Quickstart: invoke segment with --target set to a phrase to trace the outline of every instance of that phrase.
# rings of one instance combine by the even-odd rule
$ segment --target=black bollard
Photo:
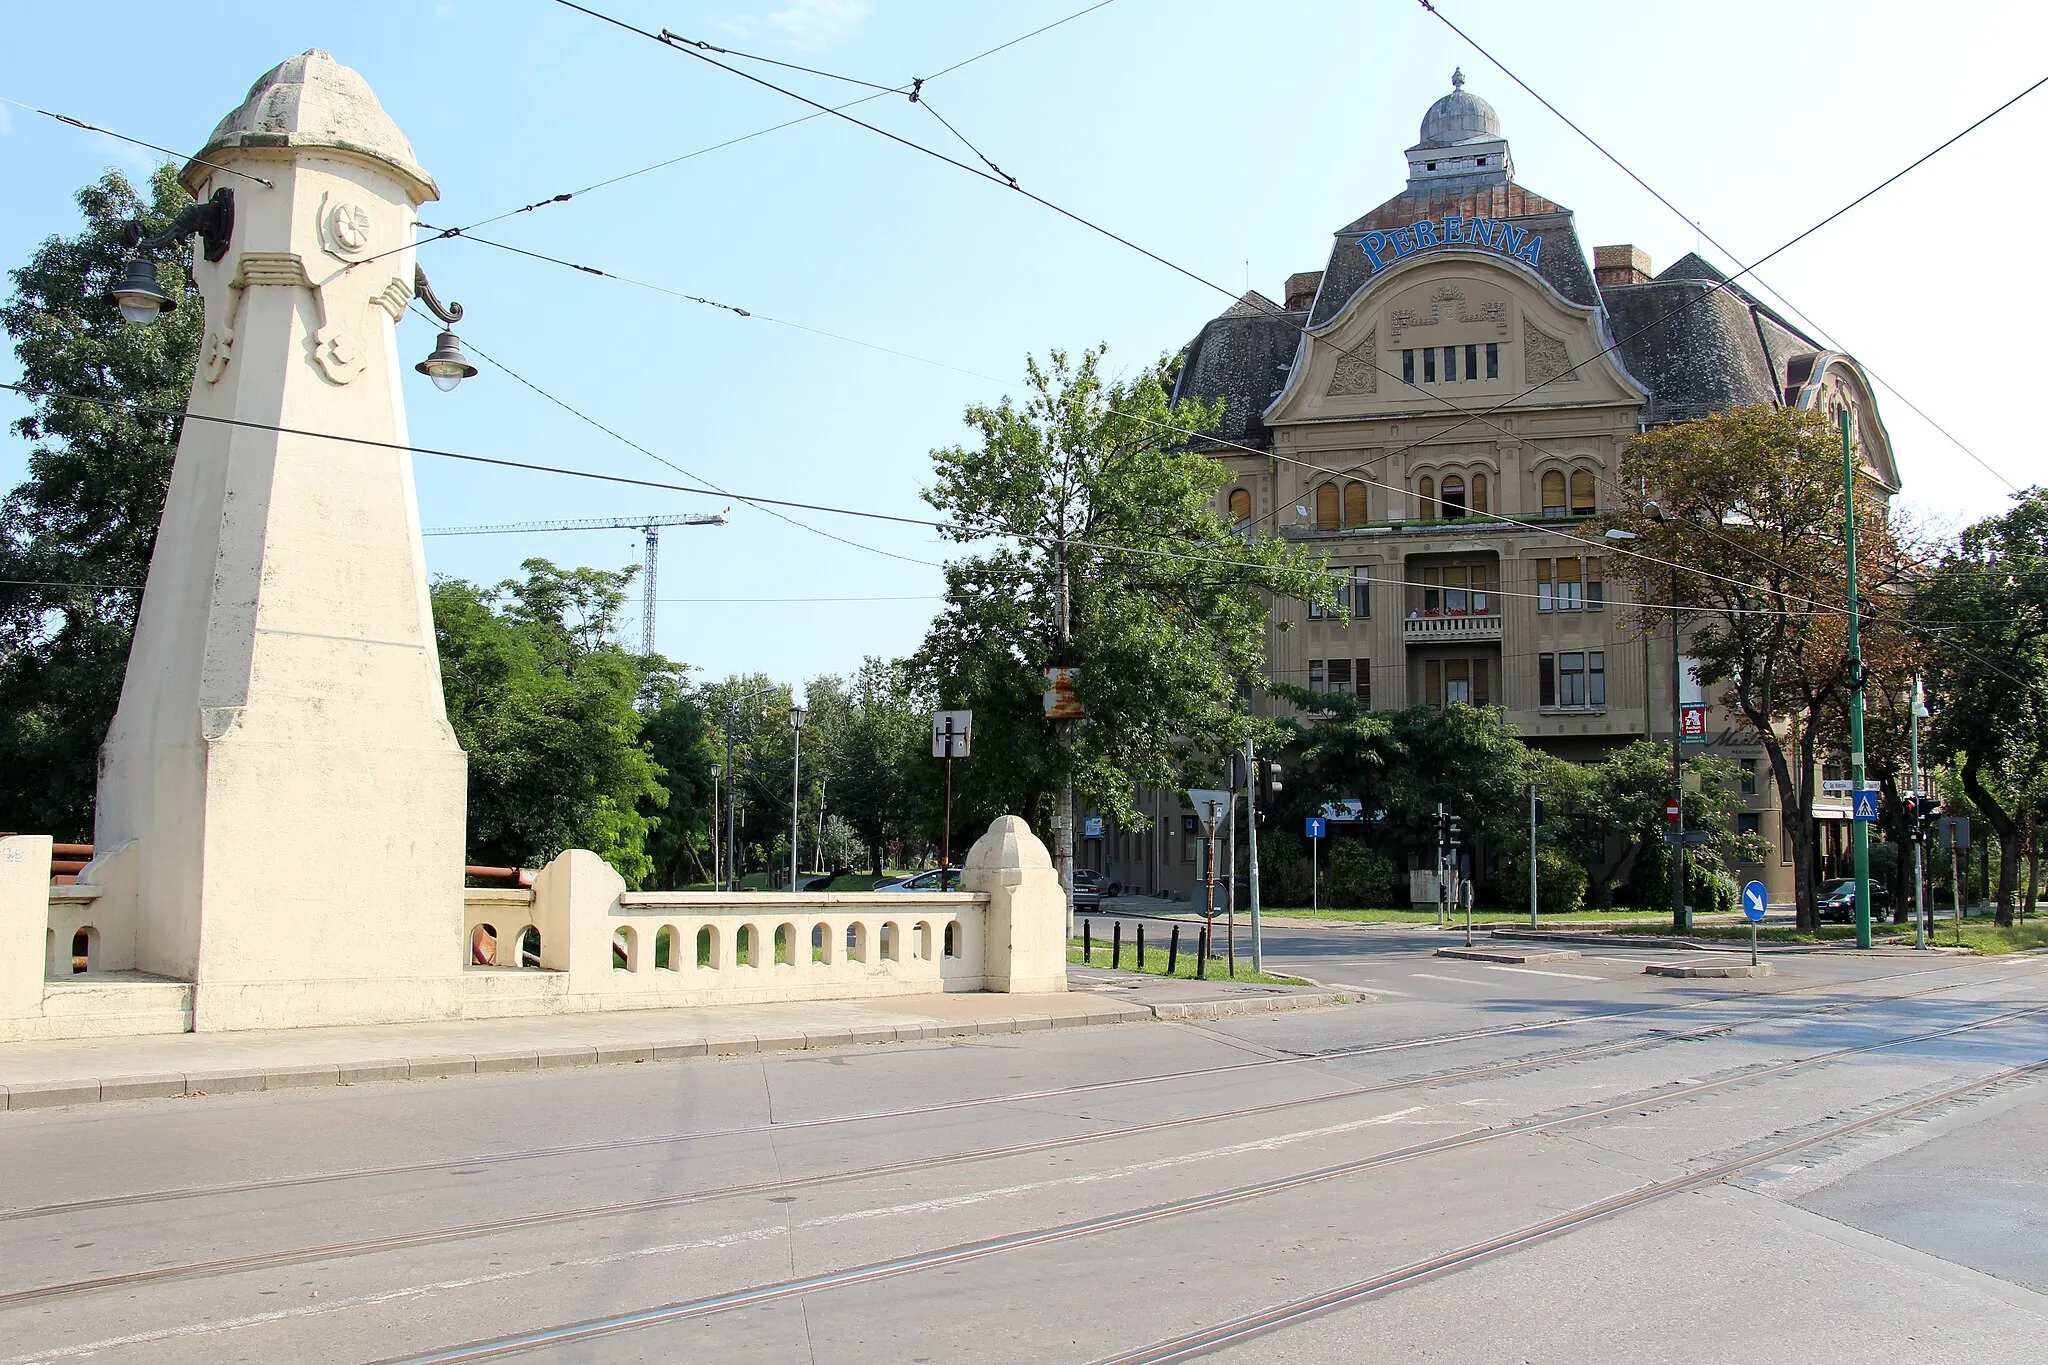
[[[1083,957],[1084,965],[1092,965],[1092,921],[1083,920]]]
[[[1206,965],[1209,954],[1209,930],[1205,924],[1199,933],[1197,966],[1195,975],[1197,980],[1206,979]]]
[[[1116,919],[1113,923],[1112,969],[1120,969],[1122,948],[1121,921]]]
[[[1180,927],[1176,924],[1171,931],[1169,950],[1169,957],[1165,975],[1172,976],[1176,974],[1178,952],[1179,948]]]
[[[1135,969],[1141,973],[1145,968],[1144,933],[1144,926],[1141,920],[1135,927],[1136,947],[1136,960]]]

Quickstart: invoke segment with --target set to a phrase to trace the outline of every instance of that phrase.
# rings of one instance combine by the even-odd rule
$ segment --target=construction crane
[[[425,529],[421,534],[428,536],[572,531],[579,530],[638,530],[644,535],[643,618],[642,654],[655,653],[657,582],[660,530],[665,527],[686,526],[722,526],[727,524],[728,507],[717,514],[685,514],[583,519],[548,522],[533,522]]]

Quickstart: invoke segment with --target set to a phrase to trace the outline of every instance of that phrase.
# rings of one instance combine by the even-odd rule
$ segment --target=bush
[[[1311,902],[1311,869],[1304,843],[1301,839],[1281,835],[1261,840],[1260,887],[1262,905],[1266,907],[1305,907]]]
[[[1624,895],[1627,905],[1641,909],[1664,909],[1670,905],[1671,849],[1660,842],[1639,849]],[[1687,858],[1687,902],[1695,913],[1733,913],[1739,909],[1739,889],[1733,878],[1720,870],[1706,867],[1697,858]]]
[[[1391,906],[1395,871],[1392,861],[1383,853],[1356,839],[1340,839],[1331,842],[1325,883],[1326,903],[1333,907],[1358,908],[1378,908]]]
[[[1537,862],[1538,880],[1538,908],[1541,913],[1568,913],[1582,909],[1589,878],[1584,868],[1562,851],[1546,848],[1539,850]],[[1518,849],[1503,859],[1500,878],[1495,885],[1499,895],[1511,908],[1526,906],[1529,870],[1527,849]]]

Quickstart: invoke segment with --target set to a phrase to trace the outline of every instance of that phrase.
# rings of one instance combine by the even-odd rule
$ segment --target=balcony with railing
[[[1497,612],[1483,608],[1476,611],[1456,612],[1412,612],[1404,623],[1406,642],[1424,644],[1477,642],[1498,643],[1503,637],[1503,619]]]

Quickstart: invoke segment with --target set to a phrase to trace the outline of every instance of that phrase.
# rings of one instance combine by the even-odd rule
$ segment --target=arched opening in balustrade
[[[814,963],[830,964],[833,936],[828,925],[821,922],[813,926],[810,937],[811,947],[811,958]]]
[[[497,966],[497,931],[494,925],[480,922],[471,933],[469,963],[473,966]]]
[[[541,966],[542,956],[542,938],[537,926],[527,925],[520,934],[514,965],[523,968],[537,968]]]
[[[621,926],[615,932],[612,939],[612,967],[614,971],[638,972],[640,966],[639,957],[639,940],[636,930],[630,926]]]
[[[701,928],[696,936],[696,959],[698,968],[715,968],[719,965],[717,956],[718,944],[718,934],[714,927],[708,925]]]
[[[656,970],[676,970],[677,966],[674,954],[674,948],[676,933],[672,926],[662,926],[655,935],[654,956],[654,966]]]
[[[757,958],[759,930],[754,924],[741,925],[736,931],[735,944],[735,964],[744,967],[754,967],[759,965]]]
[[[881,927],[879,938],[880,959],[884,961],[900,961],[901,943],[901,930],[898,924],[892,921],[884,923]]]
[[[943,934],[943,952],[946,957],[953,958],[960,956],[960,945],[959,941],[960,927],[957,921],[950,921],[945,924]]]
[[[79,928],[72,937],[71,968],[73,974],[81,974],[97,969],[99,965],[99,931],[90,925]]]
[[[796,965],[796,948],[798,941],[798,932],[794,924],[786,923],[774,930],[773,947],[773,961],[775,965]]]
[[[857,921],[849,924],[847,929],[846,948],[848,961],[866,963],[869,959],[868,929],[864,923]]]
[[[928,922],[920,921],[915,925],[911,938],[911,952],[914,959],[921,960],[930,960],[932,956],[932,925]]]

